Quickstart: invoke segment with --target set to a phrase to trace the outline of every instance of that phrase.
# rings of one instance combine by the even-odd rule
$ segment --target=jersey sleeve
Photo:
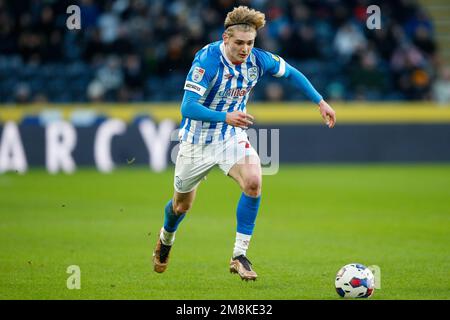
[[[266,73],[266,72],[273,76],[278,77],[282,77],[286,78],[296,87],[303,91],[308,97],[312,102],[319,103],[323,98],[317,91],[306,77],[298,70],[286,63],[283,58],[279,56],[263,50],[257,48],[256,53],[257,60],[262,70],[262,74]]]
[[[275,77],[284,77],[286,70],[286,63],[283,58],[279,56],[263,50],[259,49],[256,51],[256,55],[262,68],[262,74],[267,73]]]
[[[193,92],[203,96],[207,90],[210,84],[214,78],[218,68],[216,59],[213,55],[209,54],[207,48],[197,53],[186,79],[184,86],[184,90]]]

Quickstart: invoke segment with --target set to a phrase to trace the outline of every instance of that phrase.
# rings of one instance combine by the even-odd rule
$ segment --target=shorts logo
[[[258,68],[255,66],[248,69],[248,79],[251,81],[253,81],[257,79],[258,73]]]
[[[198,83],[199,82],[202,80],[205,73],[205,69],[199,67],[195,67],[192,75],[192,79],[193,81]]]
[[[245,143],[245,149],[249,149],[250,147],[250,143],[247,141],[239,141],[238,144]]]
[[[182,180],[178,177],[180,176],[175,176],[175,184],[178,189],[181,189],[182,187]]]

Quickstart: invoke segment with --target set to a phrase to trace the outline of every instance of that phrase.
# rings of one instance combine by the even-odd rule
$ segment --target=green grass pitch
[[[372,299],[450,299],[450,165],[312,165],[282,166],[276,176],[264,176],[262,203],[248,255],[259,275],[257,282],[242,282],[237,275],[229,273],[228,266],[235,235],[235,207],[240,194],[238,186],[217,169],[212,172],[199,188],[197,198],[191,211],[180,226],[168,270],[163,275],[152,272],[151,256],[158,232],[163,222],[163,208],[172,194],[173,168],[159,175],[138,167],[122,168],[111,174],[101,174],[92,169],[80,169],[73,175],[51,175],[42,170],[32,170],[24,175],[9,173],[0,176],[0,299],[340,299],[334,289],[334,276],[341,266],[353,262],[379,266],[381,271],[381,289],[376,290]],[[81,290],[69,290],[66,286],[69,265],[78,265],[81,270]]]

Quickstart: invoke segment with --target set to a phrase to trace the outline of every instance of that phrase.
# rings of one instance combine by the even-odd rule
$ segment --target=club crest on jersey
[[[254,67],[249,68],[247,72],[248,73],[248,77],[249,81],[253,81],[257,79],[258,75],[258,69],[255,65]]]
[[[205,71],[205,69],[199,67],[195,67],[192,76],[192,80],[195,82],[200,82],[203,78]]]

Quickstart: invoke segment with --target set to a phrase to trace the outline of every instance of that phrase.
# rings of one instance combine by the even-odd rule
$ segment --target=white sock
[[[237,232],[236,235],[236,239],[233,252],[233,258],[239,256],[239,255],[243,255],[245,256],[250,243],[251,235],[248,235]]]
[[[162,230],[160,234],[160,239],[163,244],[165,245],[172,246],[175,240],[175,233],[177,232],[169,232],[162,228]]]

